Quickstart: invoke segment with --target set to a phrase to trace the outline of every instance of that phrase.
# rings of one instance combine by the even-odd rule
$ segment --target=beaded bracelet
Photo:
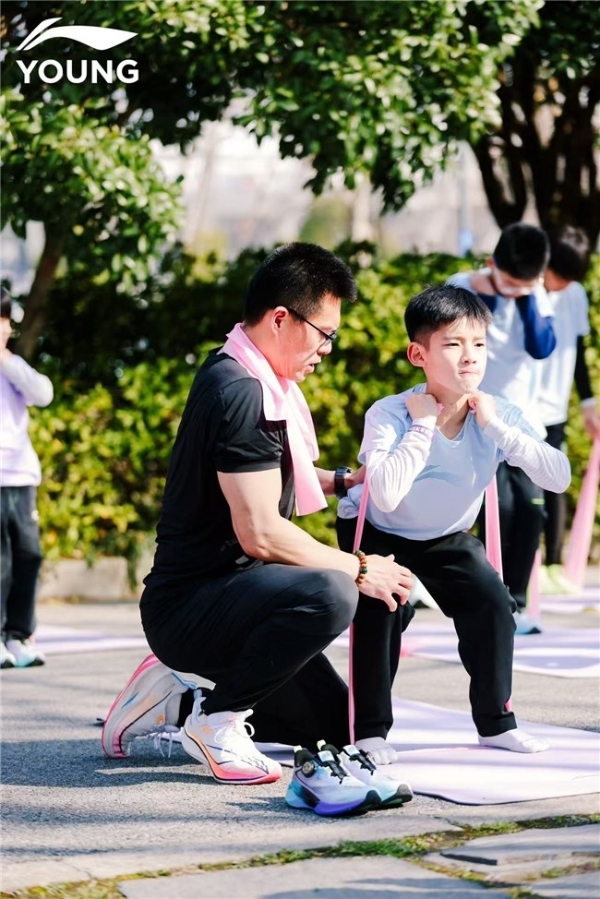
[[[355,580],[355,582],[359,588],[365,580],[368,570],[366,554],[361,550],[357,550],[353,553],[359,558],[359,570],[358,575]]]

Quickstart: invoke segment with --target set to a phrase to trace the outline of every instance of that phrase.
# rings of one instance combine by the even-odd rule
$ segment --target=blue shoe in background
[[[513,612],[513,615],[516,625],[515,635],[525,635],[538,634],[542,633],[542,627],[540,623],[531,618],[525,610]]]

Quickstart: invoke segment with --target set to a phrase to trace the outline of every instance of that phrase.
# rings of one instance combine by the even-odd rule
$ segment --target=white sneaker
[[[186,752],[202,764],[208,766],[214,778],[220,783],[245,784],[269,783],[279,780],[282,774],[280,765],[261,753],[250,738],[255,729],[245,720],[252,714],[252,710],[240,711],[228,711],[206,715],[202,711],[202,697],[195,700],[192,712],[186,720],[181,735],[181,743]]]
[[[174,672],[163,664],[152,654],[143,660],[113,703],[104,722],[101,739],[104,754],[111,758],[125,758],[129,756],[131,745],[134,739],[162,732],[176,732],[182,694],[192,687],[194,676]]]
[[[339,752],[331,745],[319,740],[317,744],[319,750],[330,750],[343,767],[347,771],[355,778],[378,793],[383,807],[391,807],[400,806],[410,801],[413,797],[412,788],[406,783],[398,780],[380,770],[367,754],[353,745],[344,746]]]
[[[6,648],[8,652],[15,660],[15,667],[21,668],[25,667],[40,666],[45,664],[45,657],[40,651],[36,649],[34,643],[29,639],[14,639],[10,638],[6,640]]]
[[[16,658],[7,648],[3,640],[0,648],[0,668],[5,669],[12,668],[17,666]]]
[[[547,567],[547,576],[554,589],[546,591],[558,594],[580,594],[582,591],[575,584],[568,580],[564,573],[563,565],[555,564]]]

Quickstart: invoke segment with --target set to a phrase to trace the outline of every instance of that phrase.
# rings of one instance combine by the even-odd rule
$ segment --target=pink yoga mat
[[[583,479],[581,490],[573,520],[564,571],[567,580],[579,587],[583,587],[585,575],[591,544],[600,476],[600,438],[595,438],[593,445],[586,473]]]

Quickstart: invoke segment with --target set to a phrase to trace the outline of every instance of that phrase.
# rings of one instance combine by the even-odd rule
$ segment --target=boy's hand
[[[423,393],[415,393],[408,395],[405,399],[406,407],[410,415],[413,420],[429,417],[433,417],[433,419],[437,419],[438,413],[438,405],[436,399],[431,395]]]
[[[492,296],[496,294],[496,290],[489,275],[483,271],[478,270],[471,273],[470,282],[472,289],[479,294],[488,295]]]
[[[345,476],[345,480],[347,488],[350,489],[355,486],[364,482],[366,473],[366,466],[362,465],[356,470],[350,473]]]
[[[597,406],[582,407],[582,414],[584,427],[593,440],[600,436],[600,417]]]
[[[383,557],[379,555],[367,555],[367,574],[360,588],[362,593],[384,602],[392,613],[397,609],[399,600],[400,605],[404,605],[407,601],[413,582],[412,573],[406,568],[395,563],[393,555]]]
[[[492,396],[483,392],[477,392],[469,397],[468,402],[470,409],[475,412],[477,424],[483,430],[489,422],[496,414],[496,407],[495,402]]]

